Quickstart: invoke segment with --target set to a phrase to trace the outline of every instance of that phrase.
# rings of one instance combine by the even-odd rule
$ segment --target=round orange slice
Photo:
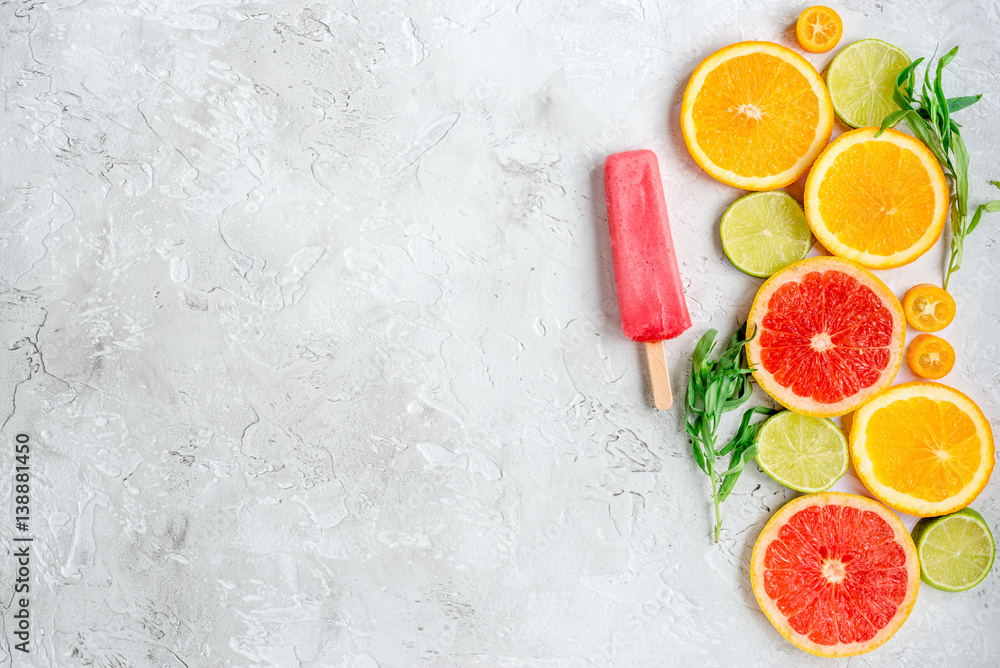
[[[849,441],[852,459],[859,477],[872,494],[896,510],[918,516],[941,516],[963,508],[973,501],[987,483],[994,466],[994,441],[989,423],[977,405],[963,393],[942,384],[930,382],[912,382],[892,387],[855,412]]]
[[[783,187],[795,181],[806,171],[829,140],[834,118],[832,101],[824,82],[813,66],[801,56],[783,46],[768,42],[742,42],[725,47],[706,58],[692,73],[682,101],[681,124],[684,140],[694,161],[713,177],[726,184],[748,190],[768,190]]]
[[[902,303],[908,323],[917,330],[923,332],[936,332],[948,326],[955,317],[956,305],[954,298],[946,291],[932,284],[924,283],[915,286],[909,290],[903,298]]]
[[[768,394],[785,407],[803,414],[820,417],[840,416],[854,410],[890,385],[902,364],[906,327],[902,308],[892,292],[880,279],[856,263],[835,257],[823,256],[803,260],[775,274],[762,285],[755,298],[747,322],[747,332],[754,337],[745,347],[755,380]]]
[[[843,31],[842,21],[837,12],[827,6],[813,6],[803,11],[796,23],[796,39],[800,47],[810,53],[824,53],[834,48],[839,41]]]
[[[763,612],[784,637],[801,649],[820,656],[839,657],[863,654],[883,645],[904,624],[917,598],[920,578],[919,558],[913,540],[898,517],[879,503],[865,497],[835,491],[801,496],[785,504],[767,523],[755,544],[751,559],[751,580],[754,594]]]
[[[869,127],[846,132],[830,144],[816,160],[807,179],[804,194],[804,207],[808,223],[818,241],[834,255],[853,260],[867,267],[881,269],[897,267],[911,262],[928,250],[941,235],[949,204],[949,190],[939,163],[923,143],[911,136],[895,130],[887,130],[876,139],[877,128]]]
[[[941,379],[953,369],[955,362],[955,352],[953,347],[944,339],[934,335],[925,333],[915,337],[908,346],[906,354],[906,362],[911,371],[918,377],[933,380]]]

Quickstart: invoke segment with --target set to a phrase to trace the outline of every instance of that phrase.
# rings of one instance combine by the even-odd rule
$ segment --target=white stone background
[[[924,586],[907,625],[880,651],[850,660],[814,659],[786,643],[756,608],[748,582],[748,554],[765,519],[791,495],[751,465],[726,503],[723,541],[713,546],[707,481],[692,462],[678,410],[652,410],[641,348],[620,334],[599,169],[607,153],[646,146],[658,153],[694,327],[668,345],[678,396],[685,385],[691,347],[709,326],[728,333],[745,315],[759,283],[728,265],[717,237],[717,218],[739,193],[700,173],[683,148],[676,111],[688,75],[701,58],[731,42],[757,38],[793,45],[788,28],[807,3],[603,1],[274,2],[38,0],[0,3],[0,329],[0,404],[4,468],[13,466],[12,437],[22,430],[32,437],[33,648],[27,657],[12,651],[12,521],[0,521],[3,666],[991,666],[1000,650],[1000,568],[971,593],[946,594]],[[915,56],[962,45],[948,76],[949,94],[987,93],[959,117],[972,158],[972,201],[983,201],[1000,172],[996,118],[1000,115],[1000,11],[993,1],[852,1],[835,4],[845,23],[845,40],[882,37]],[[984,221],[953,284],[959,318],[946,332],[960,356],[950,381],[978,401],[996,428],[1000,409],[999,219]],[[944,241],[913,265],[880,274],[900,296],[914,283],[940,280]],[[1000,515],[996,479],[973,504],[997,528]],[[0,476],[0,497],[11,492],[7,474]],[[808,56],[821,70],[832,55]]]

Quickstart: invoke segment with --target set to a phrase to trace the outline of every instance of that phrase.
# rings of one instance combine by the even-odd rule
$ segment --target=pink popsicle
[[[657,158],[651,150],[638,150],[614,154],[605,159],[604,178],[616,288],[623,331],[626,336],[636,341],[646,343],[656,407],[661,409],[668,408],[672,402],[664,354],[660,342],[677,337],[691,326],[669,227],[667,212]]]

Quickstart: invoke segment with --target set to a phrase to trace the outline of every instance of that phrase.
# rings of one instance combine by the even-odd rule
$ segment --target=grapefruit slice
[[[816,257],[801,261],[777,273],[764,283],[758,292],[748,317],[747,332],[755,336],[745,349],[756,381],[768,394],[785,407],[803,414],[820,417],[839,416],[855,410],[891,384],[902,363],[906,323],[901,305],[887,286],[873,274],[854,262],[834,257]]]
[[[851,656],[866,653],[882,645],[903,625],[915,602],[919,586],[920,568],[915,545],[899,518],[890,510],[867,497],[837,492],[827,492],[799,497],[784,505],[766,524],[754,547],[751,562],[751,577],[754,594],[763,612],[783,636],[799,648],[816,655],[830,657]]]

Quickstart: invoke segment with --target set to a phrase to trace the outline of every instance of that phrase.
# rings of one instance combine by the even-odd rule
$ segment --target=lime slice
[[[812,236],[802,208],[796,200],[783,191],[767,191],[750,194],[739,199],[728,208],[721,218],[720,231],[724,251],[734,266],[745,273],[758,277],[768,277],[780,270],[804,258],[812,244]]]
[[[982,516],[970,508],[966,508],[946,516],[920,519],[914,528],[912,534],[918,552],[922,579],[931,586],[946,591],[965,591],[982,582],[990,571],[995,555],[995,542],[989,527]]]
[[[772,478],[783,485],[800,492],[820,492],[828,489],[846,473],[849,458],[847,441],[843,432],[829,419],[806,416],[790,411],[784,411],[768,419],[759,431],[757,443],[757,463]]]
[[[866,39],[854,43],[841,50],[828,67],[826,81],[837,116],[847,125],[854,128],[873,126],[879,126],[885,117],[898,109],[893,97],[897,73],[910,64],[910,59],[901,49],[879,39]]]

